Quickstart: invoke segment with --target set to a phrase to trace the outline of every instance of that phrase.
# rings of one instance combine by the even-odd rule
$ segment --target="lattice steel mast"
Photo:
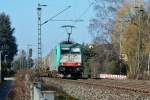
[[[38,68],[41,67],[42,67],[42,40],[41,33],[42,35],[41,31],[42,33],[41,28],[42,24],[41,20],[42,10],[42,6],[46,6],[48,5],[44,5],[38,4],[37,12],[38,16]]]

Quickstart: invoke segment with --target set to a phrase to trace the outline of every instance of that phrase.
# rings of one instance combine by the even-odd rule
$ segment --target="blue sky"
[[[37,12],[36,7],[37,9],[38,0],[4,0],[0,0],[0,13],[4,12],[10,16],[12,24],[12,27],[15,27],[15,34],[14,34],[17,40],[18,48],[27,50],[27,45],[30,44],[37,45]],[[55,18],[56,19],[76,19],[89,7],[90,3],[94,2],[96,0],[39,0],[42,4],[47,4],[48,6],[43,8],[42,11],[42,20],[43,22],[53,16],[58,12],[70,5],[72,7],[71,8]],[[53,48],[61,41],[66,39],[67,35],[65,30],[61,28],[62,25],[66,25],[71,24],[69,25],[74,25],[74,23],[72,22],[49,22],[42,27],[42,50],[44,55],[47,55],[50,51]],[[92,41],[92,39],[88,31],[89,20],[95,17],[95,13],[93,9],[94,4],[80,19],[81,19],[85,20],[83,22],[79,22],[75,24],[76,28],[74,29],[72,37],[74,41],[81,43],[83,42],[88,43]],[[35,58],[37,55],[37,46],[32,46]]]
[[[38,1],[39,0],[0,0],[0,12],[4,12],[10,16],[12,24],[12,27],[15,27],[15,34],[14,34],[17,40],[18,48],[27,50],[27,46],[28,44],[32,44],[36,45],[37,43],[37,13],[36,9]],[[90,3],[94,1],[95,0],[41,0],[39,1],[43,4],[47,4],[48,6],[43,8],[42,16],[42,20],[44,21],[55,15],[58,12],[70,5],[71,7],[70,9],[66,11],[62,14],[55,18],[56,19],[77,19],[88,7]],[[42,40],[43,54],[46,55],[50,50],[52,48],[61,41],[67,38],[67,35],[64,29],[61,28],[62,25],[70,24],[72,25],[75,23],[71,22],[49,22],[42,27]],[[80,22],[76,23],[76,27],[73,32],[72,38],[77,42],[81,43],[84,42],[86,43],[91,41],[91,38],[89,33],[88,32],[88,28],[89,20],[94,17],[93,7],[92,7],[80,18],[84,20],[84,22]],[[33,47],[34,55],[38,54],[37,53],[37,47],[35,46],[31,46]]]

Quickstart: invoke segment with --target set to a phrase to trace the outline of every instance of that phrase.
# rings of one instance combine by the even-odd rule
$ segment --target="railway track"
[[[81,80],[83,79],[76,80],[60,79],[55,79],[62,82],[71,82],[76,84],[80,84],[92,86],[107,88],[111,89],[115,89],[124,90],[136,92],[145,94],[150,95],[150,81],[142,81],[134,80],[136,81],[132,80],[111,80],[105,79],[97,80],[93,79]]]

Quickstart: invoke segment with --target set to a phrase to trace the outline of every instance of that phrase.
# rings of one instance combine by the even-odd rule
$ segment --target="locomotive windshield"
[[[72,49],[68,48],[61,48],[61,54],[80,54],[81,52],[80,48],[70,48]]]
[[[61,48],[61,54],[69,54],[70,53],[70,49],[68,48]]]
[[[71,53],[80,53],[80,48],[72,48],[71,51]]]

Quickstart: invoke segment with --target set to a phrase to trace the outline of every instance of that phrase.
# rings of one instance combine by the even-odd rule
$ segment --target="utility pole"
[[[38,68],[42,67],[42,40],[41,36],[42,32],[41,34],[42,30],[41,28],[42,24],[41,22],[42,8],[43,6],[47,6],[48,5],[44,5],[38,4],[37,12],[38,14]]]
[[[33,53],[30,58],[30,51],[32,48],[32,54],[33,52],[33,46],[36,47],[38,46],[35,44],[27,44],[27,58],[28,56],[27,64],[28,69],[29,68],[34,66],[30,66],[29,62],[30,64],[29,59],[29,58],[33,59],[32,58]]]
[[[143,11],[144,11],[143,7],[140,7],[138,11],[139,15],[139,27],[138,40],[139,41],[138,44],[138,70],[140,67],[141,62],[140,64],[141,54],[142,41],[142,37],[143,39],[142,34],[142,29],[143,29],[141,24],[142,24],[143,15]]]
[[[138,16],[139,21],[138,26],[138,32],[139,30],[138,35],[138,39],[137,50],[138,48],[137,53],[137,63],[138,69],[140,69],[140,65],[141,51],[141,44],[142,46],[141,41],[141,27],[142,29],[141,25],[142,23],[141,22],[143,17],[144,5],[144,0],[130,0],[133,11],[134,14],[135,12],[136,16]]]

